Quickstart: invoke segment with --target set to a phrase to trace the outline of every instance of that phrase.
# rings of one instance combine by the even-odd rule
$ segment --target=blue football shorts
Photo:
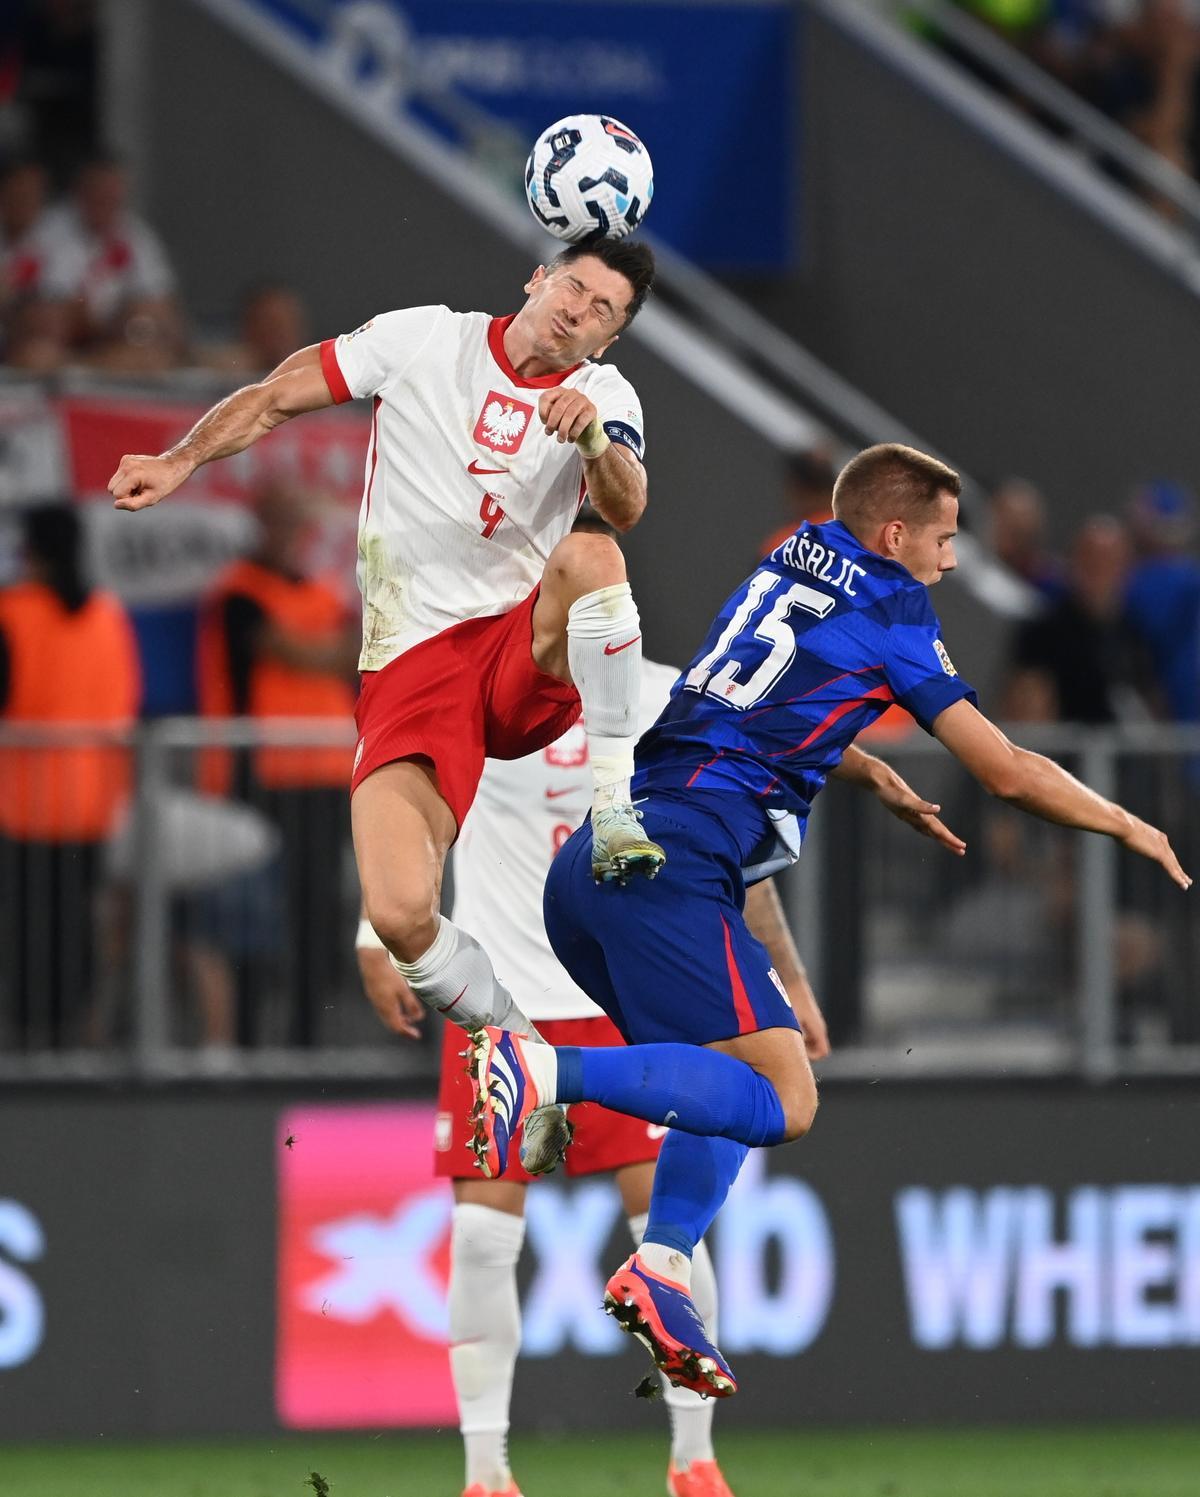
[[[782,984],[764,946],[749,933],[743,914],[745,895],[737,843],[721,822],[686,801],[657,794],[640,803],[646,832],[665,849],[667,862],[654,881],[634,877],[626,886],[596,883],[591,872],[591,832],[587,822],[568,839],[550,867],[544,894],[544,920],[553,951],[572,979],[605,1010],[629,1043],[683,1042],[701,1045],[772,1027],[800,1029]]]

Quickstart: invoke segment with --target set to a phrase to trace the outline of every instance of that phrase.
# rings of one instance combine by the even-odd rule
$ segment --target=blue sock
[[[623,1113],[694,1134],[722,1136],[752,1146],[772,1145],[784,1141],[785,1115],[774,1086],[744,1062],[722,1053],[683,1043],[661,1043],[609,1048],[558,1047],[558,1079],[556,1099],[561,1102],[594,1101]]]
[[[722,1205],[750,1150],[747,1145],[722,1137],[703,1137],[673,1130],[666,1137],[657,1162],[644,1241],[662,1244],[690,1256]]]

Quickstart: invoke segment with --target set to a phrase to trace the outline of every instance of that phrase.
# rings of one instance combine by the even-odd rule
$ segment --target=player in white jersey
[[[554,741],[585,707],[593,786],[591,816],[596,876],[607,880],[657,872],[663,851],[645,837],[629,796],[640,662],[640,625],[620,551],[607,535],[569,533],[583,496],[620,532],[635,525],[646,504],[641,408],[631,385],[599,359],[639,310],[653,282],[653,255],[637,241],[605,241],[570,247],[530,276],[522,309],[509,319],[428,307],[384,313],[350,334],[298,351],[267,378],[221,401],[175,446],[159,456],[126,455],[109,485],[119,509],[138,510],[160,502],[203,463],[235,454],[288,418],[368,395],[374,406],[360,523],[360,579],[364,596],[363,683],[357,714],[360,735],[352,783],[352,824],[365,904],[399,971],[422,1002],[469,1028],[486,1022],[528,1028],[477,941],[439,914],[442,865],[472,802],[486,756],[515,759]]]

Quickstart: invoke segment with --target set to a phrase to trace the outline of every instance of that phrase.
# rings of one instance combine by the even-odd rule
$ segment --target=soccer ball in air
[[[653,192],[653,171],[649,153],[638,137],[621,122],[607,115],[572,115],[558,121],[539,136],[528,158],[525,175],[527,200],[535,217],[551,233],[564,240],[576,242],[621,238],[637,228],[649,207]]]

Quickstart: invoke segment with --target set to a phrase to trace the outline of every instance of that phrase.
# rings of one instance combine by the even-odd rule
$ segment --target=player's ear
[[[539,264],[524,287],[524,291],[529,294],[543,281],[547,278],[548,273],[544,265]]]
[[[592,353],[592,359],[599,359],[618,339],[620,334],[615,334]]]

